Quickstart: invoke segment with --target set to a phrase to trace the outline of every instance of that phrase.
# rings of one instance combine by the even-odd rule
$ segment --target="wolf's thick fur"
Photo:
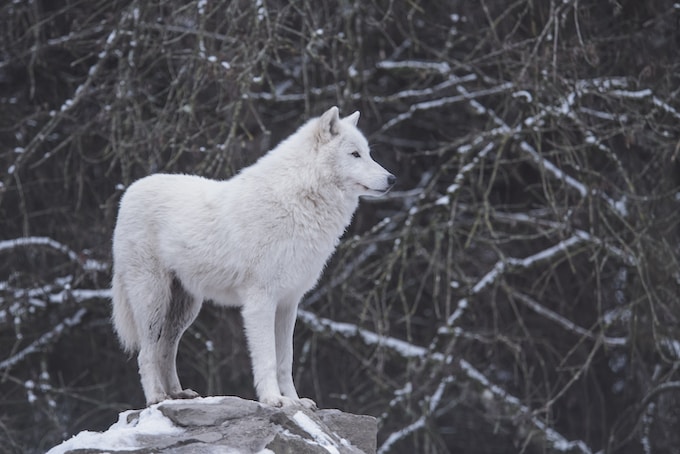
[[[217,181],[195,176],[157,174],[141,179],[130,186],[122,198],[113,240],[114,273],[113,278],[113,323],[126,351],[139,351],[138,360],[143,389],[149,404],[169,398],[188,398],[198,396],[194,391],[181,389],[175,363],[179,339],[196,317],[204,299],[223,305],[241,306],[251,358],[256,392],[261,402],[278,406],[296,404],[314,408],[314,401],[299,398],[292,380],[293,332],[298,303],[304,294],[315,285],[325,264],[357,208],[359,195],[382,195],[394,182],[394,177],[370,158],[367,141],[356,127],[359,112],[340,120],[337,107],[333,107],[318,118],[310,120],[291,136],[255,163],[227,181]]]

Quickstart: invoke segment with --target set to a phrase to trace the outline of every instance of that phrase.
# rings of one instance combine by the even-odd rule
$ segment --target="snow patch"
[[[442,196],[435,201],[435,205],[439,206],[440,205],[448,205],[450,204],[450,200],[449,196]]]
[[[520,90],[518,91],[513,93],[512,96],[514,98],[520,98],[518,97],[524,98],[524,99],[527,103],[531,103],[533,100],[531,93],[525,90]]]
[[[404,61],[391,61],[387,60],[376,63],[376,66],[381,69],[398,69],[429,70],[445,74],[450,72],[451,68],[449,64],[445,62],[419,61],[414,60]]]
[[[339,454],[339,450],[337,448],[337,443],[330,438],[314,421],[301,411],[299,411],[292,417],[300,427],[312,436],[316,443],[332,454]]]
[[[97,448],[102,449],[131,450],[141,449],[143,445],[137,443],[138,436],[169,434],[178,434],[185,431],[175,425],[157,409],[158,405],[154,405],[141,411],[138,418],[128,421],[128,416],[136,410],[125,411],[119,414],[119,419],[105,432],[84,431],[49,450],[47,454],[61,454],[72,450]]]
[[[615,202],[614,203],[614,209],[619,212],[620,216],[627,217],[628,215],[628,209],[626,205],[627,200],[625,195]]]

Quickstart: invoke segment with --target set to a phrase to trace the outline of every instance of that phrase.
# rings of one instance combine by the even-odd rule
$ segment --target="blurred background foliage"
[[[345,116],[358,109],[375,158],[399,177],[396,189],[384,199],[365,200],[318,287],[305,298],[296,332],[296,379],[299,391],[321,405],[380,417],[379,453],[501,452],[668,453],[680,446],[680,161],[680,5],[666,0],[362,1],[198,0],[14,0],[0,5],[0,444],[10,452],[40,452],[80,430],[104,430],[121,410],[144,405],[134,360],[121,352],[109,323],[110,240],[120,195],[133,180],[154,172],[184,172],[225,179],[258,158],[308,119],[337,104]],[[182,341],[178,363],[183,384],[204,393],[255,397],[238,312],[207,306]]]

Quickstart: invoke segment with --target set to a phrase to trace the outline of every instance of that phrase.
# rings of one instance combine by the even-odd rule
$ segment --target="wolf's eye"
[[[358,151],[355,151],[351,153],[352,156],[356,158],[360,158],[361,155],[360,154]]]

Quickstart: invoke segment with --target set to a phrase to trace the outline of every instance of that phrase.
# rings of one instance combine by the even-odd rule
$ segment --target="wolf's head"
[[[377,196],[384,194],[392,187],[396,180],[395,176],[390,173],[372,159],[367,140],[356,126],[360,115],[358,111],[340,120],[338,107],[332,107],[317,119],[316,136],[317,151],[324,164],[325,171],[329,173],[334,182],[346,193],[358,196],[366,195]]]

